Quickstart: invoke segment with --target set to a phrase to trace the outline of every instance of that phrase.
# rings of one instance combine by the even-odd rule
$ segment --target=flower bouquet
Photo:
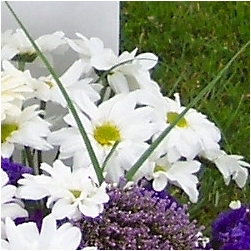
[[[249,249],[249,206],[242,204],[238,201],[231,202],[229,209],[219,215],[217,219],[212,219],[212,236],[205,236],[203,232],[205,228],[195,220],[191,220],[188,212],[190,203],[196,203],[200,200],[198,188],[204,160],[211,162],[219,171],[227,186],[232,179],[242,189],[247,181],[249,164],[244,161],[242,156],[228,154],[220,147],[221,133],[219,128],[204,115],[192,108],[213,86],[230,65],[247,46],[247,44],[236,54],[214,80],[208,84],[188,106],[182,106],[178,92],[172,97],[164,97],[159,86],[151,77],[151,72],[159,60],[154,53],[137,54],[137,48],[131,52],[125,51],[118,56],[98,38],[87,38],[78,32],[75,38],[69,38],[61,31],[42,36],[34,41],[29,34],[8,3],[6,4],[22,28],[15,31],[6,31],[2,36],[2,76],[1,145],[2,167],[1,171],[2,187],[1,223],[2,249],[72,249],[129,249],[166,249]],[[58,76],[52,66],[52,52],[61,48],[74,51],[78,57],[62,75]],[[31,65],[42,62],[49,72],[46,76],[33,77]],[[187,203],[183,204],[171,192],[172,187],[176,187],[187,195]],[[57,113],[48,116],[48,106],[52,106],[51,110],[57,108]],[[53,154],[53,160],[49,161],[45,158],[47,151]]]

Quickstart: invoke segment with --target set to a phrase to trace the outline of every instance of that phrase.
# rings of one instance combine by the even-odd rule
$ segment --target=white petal
[[[111,87],[115,93],[129,93],[128,83],[126,78],[124,74],[118,71],[117,71],[109,75],[108,76],[108,82]]]
[[[9,203],[7,204],[2,204],[1,207],[1,216],[2,218],[9,217],[12,219],[15,219],[19,217],[26,217],[28,216],[28,212],[24,209],[18,204],[13,203]]]
[[[140,59],[139,62],[142,66],[143,68],[148,70],[152,68],[156,65],[158,61],[158,57],[155,54],[151,53],[143,53],[141,54],[137,56],[136,55],[136,59]]]
[[[160,173],[158,173],[154,174],[158,177],[156,178],[154,178],[152,185],[153,185],[153,189],[156,191],[161,191],[166,187],[167,183],[167,178],[164,174]]]
[[[66,250],[76,250],[78,247],[80,243],[81,239],[81,232],[79,228],[71,226],[69,223],[65,223],[58,229],[55,237],[52,241],[49,248],[51,249]]]

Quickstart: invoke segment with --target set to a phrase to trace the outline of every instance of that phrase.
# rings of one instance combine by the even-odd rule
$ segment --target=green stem
[[[40,172],[40,166],[43,160],[42,159],[42,152],[41,150],[37,150],[37,165],[39,169],[39,174]],[[45,111],[46,107],[46,102],[44,101],[40,101],[40,110]],[[40,117],[43,118],[44,118],[44,114],[40,114]]]
[[[25,61],[21,61],[23,60],[19,61],[18,62],[18,68],[20,71],[24,71],[25,69]]]
[[[31,152],[30,147],[25,146],[24,148],[25,150],[25,154],[28,164],[28,166],[34,169],[34,173],[37,174],[37,168],[35,168],[33,160],[33,156]]]
[[[11,7],[7,1],[5,1],[5,3],[12,14],[24,32],[36,51],[38,56],[39,56],[49,71],[56,82],[59,88],[67,103],[68,107],[68,108],[72,114],[75,120],[81,135],[83,139],[90,157],[92,163],[96,173],[99,183],[100,184],[103,182],[104,178],[99,164],[97,158],[91,145],[90,141],[84,128],[79,117],[75,108],[67,92],[63,86],[57,75],[52,67],[46,58],[40,50],[24,26]]]
[[[208,92],[213,88],[218,81],[230,66],[233,62],[246,48],[249,44],[251,42],[248,42],[237,52],[227,64],[211,82],[194,98],[172,123],[168,126],[150,146],[140,157],[137,161],[126,174],[125,177],[127,181],[132,180],[132,179],[134,175],[146,160],[153,152],[161,142],[175,126],[184,116],[188,111],[191,108]]]

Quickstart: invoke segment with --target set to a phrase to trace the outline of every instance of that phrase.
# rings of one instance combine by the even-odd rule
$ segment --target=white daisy
[[[112,156],[106,165],[105,170],[107,174],[106,178],[111,181],[118,182],[119,178],[124,175],[125,171],[129,170],[138,158],[149,145],[145,142],[149,140],[155,131],[155,127],[151,120],[152,109],[149,107],[140,107],[136,108],[136,104],[134,95],[126,94],[119,94],[97,106],[87,98],[81,92],[74,96],[74,100],[82,112],[79,114],[83,125],[88,135],[95,153],[101,165],[103,164],[107,156],[116,142],[119,142]],[[60,158],[64,159],[73,157],[74,167],[88,166],[91,162],[84,143],[72,115],[68,114],[64,119],[67,124],[71,126],[52,133],[48,138],[49,142],[56,145],[60,145]]]
[[[104,50],[102,54],[96,55],[92,58],[91,62],[94,68],[105,71],[112,69],[107,76],[107,80],[109,84],[115,93],[127,93],[134,90],[138,89],[142,89],[159,90],[158,84],[151,79],[149,71],[151,69],[156,65],[158,60],[157,56],[152,53],[143,53],[136,56],[137,49],[133,50],[135,51],[129,52],[125,51],[118,57],[110,50]]]
[[[191,160],[201,152],[207,149],[218,149],[219,147],[218,143],[221,137],[219,129],[215,125],[215,124],[209,121],[206,116],[198,112],[194,109],[189,109],[185,115],[168,134],[159,146],[163,154],[167,154],[168,159],[171,163],[176,161],[181,157],[185,157],[186,159]],[[161,97],[162,95],[157,92],[150,94],[150,92],[144,91],[143,94],[142,102],[155,108],[155,119],[158,119],[159,133],[155,134],[155,138],[174,121],[177,117],[185,108],[180,103],[180,99],[178,94],[175,94],[175,101],[166,97]],[[142,94],[141,96],[137,98],[142,98]]]
[[[3,61],[3,59],[12,60],[19,60],[21,59],[26,62],[33,62],[37,57],[36,51],[26,36],[22,29],[18,29],[14,32],[7,30],[3,35],[4,39],[2,40],[1,49],[1,57]],[[54,50],[60,46],[66,44],[64,37],[64,33],[58,30],[56,33],[44,35],[35,40],[36,43],[41,51],[44,53]]]
[[[250,168],[250,164],[242,160],[244,156],[234,155],[228,155],[222,150],[207,150],[209,151],[204,151],[201,155],[206,158],[213,162],[219,170],[223,176],[226,185],[229,185],[231,178],[235,181],[240,188],[242,188],[245,186],[248,176],[248,172],[247,168]]]
[[[197,189],[198,179],[194,174],[199,171],[200,167],[200,163],[197,161],[177,161],[173,163],[169,162],[166,156],[162,157],[154,160],[154,164],[152,170],[148,173],[147,178],[149,179],[153,179],[153,189],[157,191],[161,191],[166,188],[167,184],[170,183],[175,185],[183,189],[185,193],[189,196],[189,198],[193,203],[197,203],[199,193]]]
[[[41,111],[37,110],[38,106],[36,105],[32,105],[19,112],[18,114],[9,115],[2,121],[1,126],[1,153],[3,157],[10,157],[14,151],[15,145],[28,146],[40,150],[49,150],[53,148],[45,139],[49,132],[50,132],[49,128],[50,124],[46,121],[39,117]]]
[[[83,62],[83,60],[77,60],[71,65],[59,79],[71,98],[71,93],[76,92],[83,92],[95,102],[100,99],[100,95],[94,89],[91,83],[93,82],[92,78],[85,78],[81,79],[82,74],[86,72],[86,67]],[[38,82],[35,83],[34,89],[37,97],[45,101],[51,101],[55,102],[59,104],[63,107],[68,106],[57,84],[51,75],[46,77],[40,77]]]
[[[19,189],[18,194],[21,198],[37,200],[48,196],[47,205],[48,208],[52,208],[52,215],[57,219],[62,219],[66,217],[76,220],[80,218],[83,213],[86,216],[96,218],[103,210],[103,204],[109,201],[109,197],[106,193],[106,183],[103,183],[99,188],[95,183],[93,178],[93,173],[88,172],[87,168],[81,168],[71,171],[70,167],[63,164],[60,160],[56,160],[52,167],[45,163],[42,163],[41,168],[43,170],[51,176],[45,175],[44,174],[35,176],[28,174],[23,174],[24,179],[20,179],[18,183],[22,185]]]
[[[9,185],[8,183],[9,179],[7,174],[2,168],[1,170],[1,231],[2,229],[1,234],[2,238],[5,238],[5,223],[4,225],[5,218],[10,217],[11,219],[15,219],[19,217],[26,217],[28,216],[28,212],[24,209],[24,206],[20,199],[16,198],[15,199],[16,190],[17,188],[13,185]]]
[[[23,72],[15,68],[11,63],[7,61],[3,61],[2,64],[3,70],[1,73],[1,120],[5,119],[7,114],[14,114],[19,111],[23,102],[27,99],[33,97],[33,91],[32,84],[37,81],[32,78],[29,71],[27,70]]]
[[[6,219],[6,232],[7,238],[1,241],[1,248],[7,250],[76,250],[80,244],[81,238],[81,232],[79,228],[73,226],[69,223],[65,223],[58,227],[56,221],[52,215],[47,215],[43,220],[41,231],[38,230],[36,223],[32,222],[28,222],[20,224],[16,226],[14,222],[9,218]]]

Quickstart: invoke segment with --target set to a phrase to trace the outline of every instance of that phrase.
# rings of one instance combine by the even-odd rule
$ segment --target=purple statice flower
[[[117,187],[113,187],[109,189],[108,194],[110,198],[109,202],[105,204],[103,213],[94,219],[85,217],[74,223],[81,229],[83,236],[81,243],[81,248],[88,246],[94,246],[99,249],[106,250],[116,249],[117,250],[129,250],[142,249],[146,250],[171,249],[184,249],[182,250],[196,249],[198,241],[198,232],[202,231],[205,227],[196,227],[196,221],[190,221],[189,216],[186,212],[187,206],[180,206],[171,197],[167,195],[162,198],[158,197],[154,191],[133,185],[132,187],[124,189]]]
[[[23,165],[19,163],[11,162],[10,159],[1,157],[1,165],[2,169],[6,172],[9,178],[9,184],[15,185],[15,186],[17,185],[17,181],[21,178],[23,173],[32,173],[32,168],[24,166]]]
[[[227,250],[250,250],[250,210],[249,206],[242,205],[239,209],[230,209],[225,212],[221,212],[212,224],[212,239],[211,244],[214,249]]]

